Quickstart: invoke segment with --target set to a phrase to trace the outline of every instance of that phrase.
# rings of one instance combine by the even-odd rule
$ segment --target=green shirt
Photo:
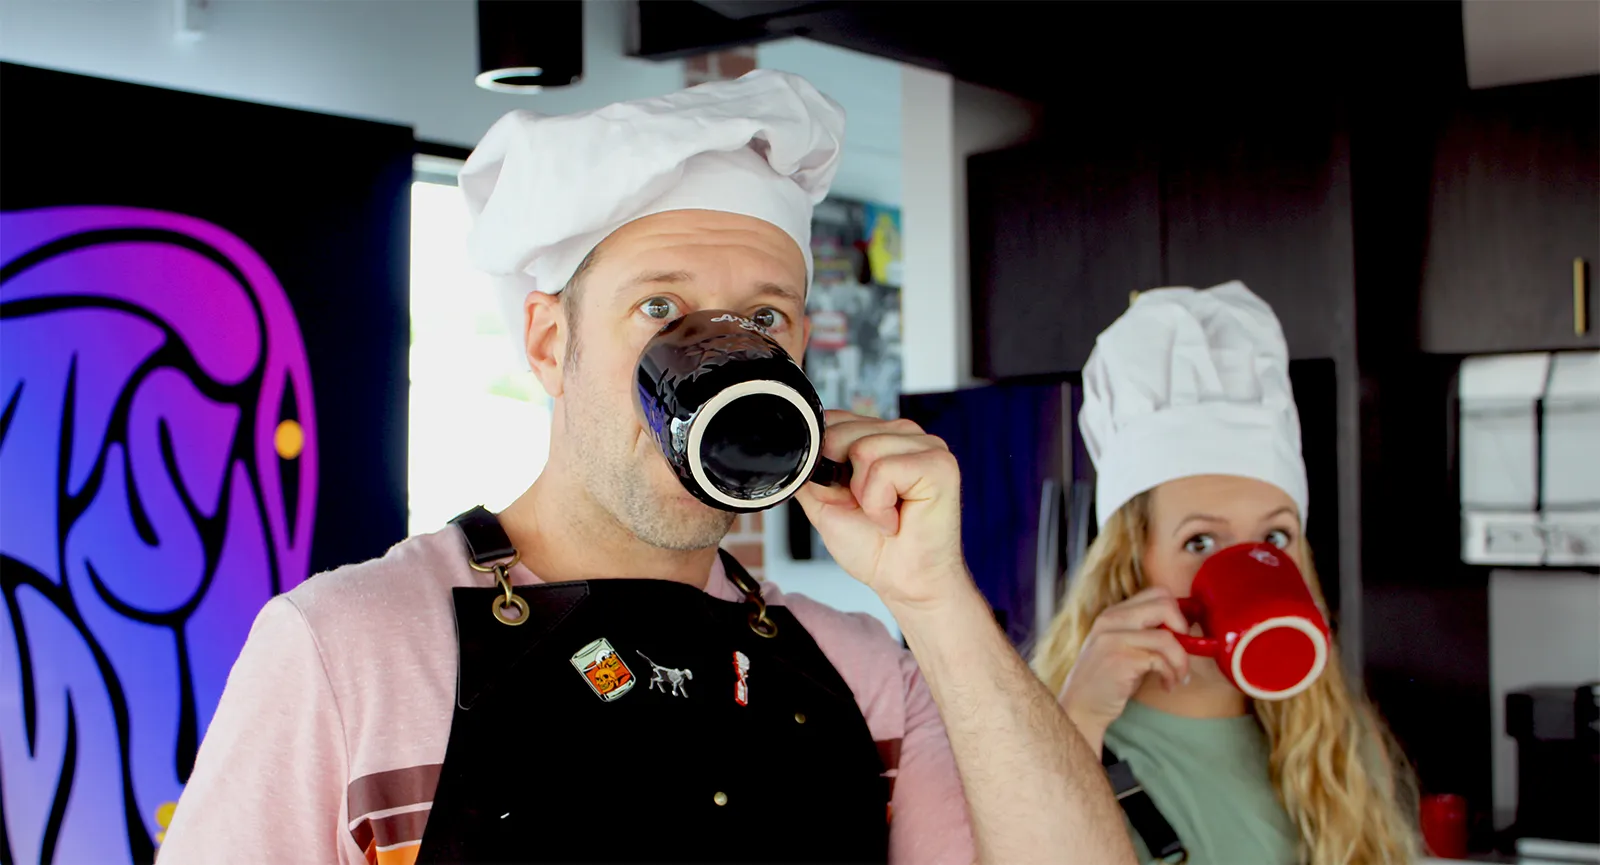
[[[1187,849],[1191,865],[1292,865],[1298,861],[1299,833],[1279,801],[1269,776],[1269,745],[1265,734],[1254,716],[1206,719],[1178,717],[1130,700],[1122,716],[1108,728],[1104,742],[1126,762]],[[1132,826],[1128,828],[1141,862],[1155,861]]]

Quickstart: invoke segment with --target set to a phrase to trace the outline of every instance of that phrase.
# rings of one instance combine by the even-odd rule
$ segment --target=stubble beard
[[[580,399],[569,405],[566,431],[579,456],[577,470],[594,499],[620,525],[644,543],[663,550],[686,552],[717,546],[730,529],[736,515],[695,502],[683,503],[681,499],[664,498],[655,492],[649,479],[655,467],[648,461],[666,459],[656,451],[639,455],[634,449],[634,431],[628,417],[594,410],[596,403]]]
[[[698,504],[677,508],[666,508],[650,491],[641,477],[635,482],[622,486],[619,506],[612,512],[628,530],[642,541],[659,549],[683,552],[706,549],[718,545],[731,527],[735,515]]]

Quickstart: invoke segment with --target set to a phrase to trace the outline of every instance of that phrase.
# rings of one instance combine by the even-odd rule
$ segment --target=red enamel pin
[[[742,706],[748,706],[748,688],[747,677],[750,666],[750,658],[741,652],[735,651],[733,655],[736,674],[735,695],[736,702]]]

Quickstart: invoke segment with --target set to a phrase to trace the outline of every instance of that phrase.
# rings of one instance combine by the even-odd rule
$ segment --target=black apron
[[[479,507],[459,518],[475,566],[493,587],[453,589],[459,651],[457,702],[440,779],[419,852],[418,863],[736,862],[879,863],[887,861],[889,784],[877,747],[849,688],[798,621],[786,610],[759,602],[759,586],[729,555],[721,554],[730,580],[748,596],[745,603],[722,601],[693,586],[662,580],[598,580],[511,588],[504,574],[517,555],[493,515]]]

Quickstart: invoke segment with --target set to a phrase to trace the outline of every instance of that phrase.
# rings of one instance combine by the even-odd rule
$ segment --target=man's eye
[[[773,330],[781,328],[788,320],[786,315],[782,312],[770,307],[764,307],[751,316],[751,321],[764,329]]]
[[[648,317],[653,319],[664,320],[671,318],[677,314],[677,305],[669,299],[657,296],[645,300],[640,306],[641,311]]]
[[[1198,534],[1187,540],[1184,545],[1184,549],[1190,553],[1200,555],[1207,554],[1214,550],[1216,543],[1215,536],[1208,534]]]
[[[1265,538],[1266,542],[1280,549],[1288,549],[1291,540],[1289,534],[1285,531],[1280,529],[1276,529],[1268,532]]]

